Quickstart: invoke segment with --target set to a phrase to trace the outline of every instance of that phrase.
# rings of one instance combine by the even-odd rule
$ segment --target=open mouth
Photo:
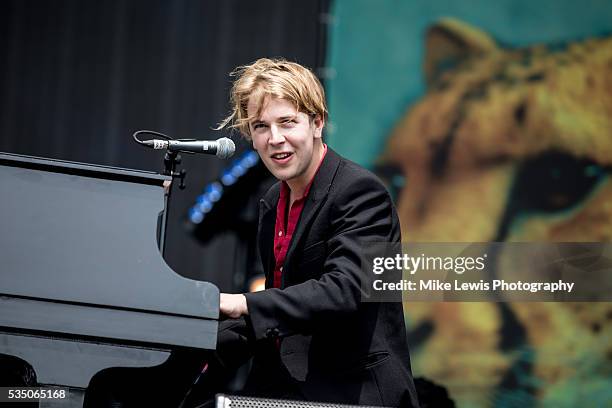
[[[293,153],[288,152],[284,152],[282,153],[276,153],[272,155],[271,156],[273,160],[280,163],[284,163],[286,162],[292,157]]]

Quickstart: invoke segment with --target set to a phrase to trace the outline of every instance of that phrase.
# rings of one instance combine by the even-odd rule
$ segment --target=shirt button
[[[280,269],[281,273],[283,271],[283,267],[281,265]]]
[[[282,231],[279,231],[278,236],[281,237],[282,235]]]

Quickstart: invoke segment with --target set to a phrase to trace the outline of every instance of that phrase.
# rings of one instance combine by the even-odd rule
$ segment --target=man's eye
[[[266,125],[262,123],[258,123],[254,125],[253,128],[257,130],[257,129],[261,129],[266,127]]]
[[[288,126],[292,126],[296,124],[297,122],[295,120],[291,119],[287,119],[282,122],[283,125]]]

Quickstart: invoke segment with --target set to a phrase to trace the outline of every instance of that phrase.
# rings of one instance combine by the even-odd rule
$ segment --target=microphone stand
[[[179,187],[182,191],[186,186],[185,184],[186,170],[182,169],[177,172],[176,169],[177,164],[181,163],[182,159],[178,152],[167,150],[164,157],[164,169],[163,174],[173,177],[171,181],[164,182],[164,210],[161,217],[159,230],[158,233],[158,242],[161,255],[164,256],[165,248],[165,239],[169,209],[170,198],[174,179],[179,179]]]
[[[176,177],[180,180],[179,185],[179,189],[183,190],[186,186],[184,181],[186,176],[186,169],[181,169],[178,173],[176,170],[176,166],[181,163],[182,159],[178,152],[167,150],[164,157],[164,170],[163,174],[171,176],[172,180],[164,183],[164,211],[161,220],[159,245],[162,256],[164,255],[166,226],[169,212],[169,205],[172,188],[172,182]],[[179,408],[183,408],[194,387],[207,370],[209,365],[207,360],[204,361],[201,369],[194,381],[190,386],[179,404]]]

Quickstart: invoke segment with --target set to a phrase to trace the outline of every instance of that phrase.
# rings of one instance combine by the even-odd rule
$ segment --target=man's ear
[[[324,119],[319,115],[316,115],[313,120],[313,124],[315,129],[315,135],[314,133],[315,138],[321,138],[322,136],[322,131],[324,127],[325,123]]]

